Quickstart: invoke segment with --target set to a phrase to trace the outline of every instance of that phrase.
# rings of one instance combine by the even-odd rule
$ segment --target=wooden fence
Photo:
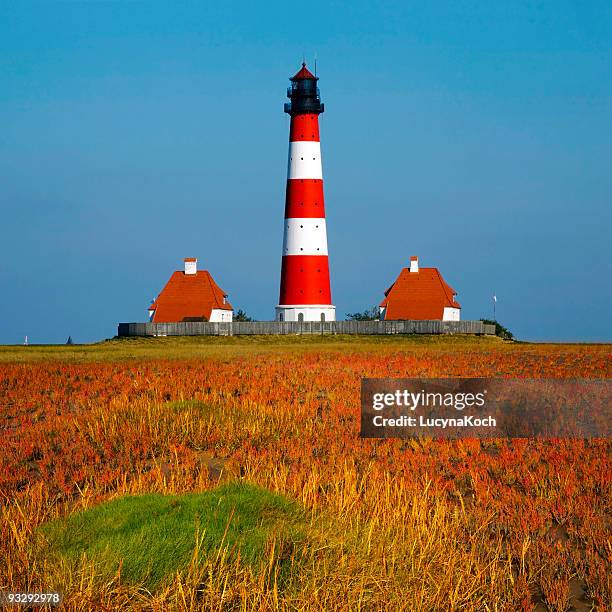
[[[314,322],[223,322],[129,323],[120,323],[118,327],[118,337],[135,336],[198,336],[203,335],[222,336],[245,335],[287,335],[314,334],[318,335],[345,334],[383,335],[388,334],[448,334],[495,335],[495,327],[478,321],[405,320],[407,321],[354,321]]]

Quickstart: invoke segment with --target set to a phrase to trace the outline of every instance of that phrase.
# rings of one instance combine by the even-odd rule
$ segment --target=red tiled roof
[[[156,323],[177,322],[189,319],[204,318],[209,321],[213,309],[234,310],[229,302],[224,302],[224,291],[217,285],[208,271],[203,270],[193,274],[186,274],[182,271],[175,271],[155,301],[148,309],[155,311],[151,320]]]
[[[306,68],[306,64],[302,62],[302,68],[290,79],[291,81],[303,79],[309,79],[316,80],[317,78]]]
[[[385,291],[385,297],[379,306],[386,308],[385,320],[442,320],[445,307],[462,308],[454,298],[456,291],[446,283],[437,268],[419,268],[419,272],[410,272],[409,268],[403,268],[395,282]]]

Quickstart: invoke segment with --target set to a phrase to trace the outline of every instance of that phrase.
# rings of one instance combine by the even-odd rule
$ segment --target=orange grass
[[[610,346],[517,345],[453,340],[430,343],[369,343],[295,350],[288,342],[264,344],[251,351],[246,343],[226,354],[217,342],[209,354],[196,342],[198,359],[184,358],[189,343],[181,342],[181,354],[170,360],[137,356],[105,361],[101,352],[79,363],[54,359],[0,363],[0,590],[61,590],[68,609],[251,609],[570,610],[570,606],[605,609],[611,607],[610,560],[610,443],[606,441],[379,441],[359,439],[359,385],[362,376],[610,377]],[[276,561],[288,552],[271,540],[267,564],[255,571],[221,549],[214,558],[200,554],[195,545],[193,564],[154,594],[122,581],[119,566],[116,577],[100,576],[91,560],[85,559],[76,567],[49,561],[40,547],[37,525],[126,493],[199,491],[215,486],[220,479],[243,479],[293,498],[310,510],[307,538],[290,552],[290,577],[279,584]]]

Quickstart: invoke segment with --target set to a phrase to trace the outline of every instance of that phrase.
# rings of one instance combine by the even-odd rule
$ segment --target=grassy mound
[[[66,561],[76,563],[84,555],[95,562],[98,575],[103,579],[111,579],[121,566],[121,581],[141,585],[153,590],[178,571],[183,571],[191,563],[198,536],[203,554],[214,554],[222,547],[228,547],[230,555],[239,555],[246,563],[257,565],[263,561],[267,544],[273,538],[284,543],[284,548],[301,538],[304,513],[300,506],[279,495],[251,485],[231,483],[207,492],[174,496],[155,494],[123,497],[45,525],[42,530],[50,548],[49,553]]]

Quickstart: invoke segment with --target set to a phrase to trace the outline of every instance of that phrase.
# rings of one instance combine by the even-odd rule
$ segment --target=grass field
[[[425,610],[606,610],[612,607],[610,519],[610,443],[606,440],[577,441],[491,440],[436,441],[364,440],[359,439],[359,387],[362,376],[610,378],[610,345],[512,344],[493,338],[456,337],[306,337],[125,339],[84,346],[0,347],[0,590],[61,591],[65,609],[86,610],[152,609]]]
[[[495,337],[455,336],[404,336],[310,335],[288,336],[242,336],[220,337],[211,336],[189,337],[165,337],[155,338],[137,337],[108,340],[100,343],[83,345],[60,345],[0,346],[0,362],[68,361],[73,362],[98,361],[113,361],[131,359],[185,359],[219,357],[247,356],[279,350],[294,352],[315,351],[344,351],[397,350],[408,351],[425,347],[441,350],[451,350],[457,346],[464,348],[470,347],[499,346],[504,344],[508,351],[518,343],[504,343]]]

